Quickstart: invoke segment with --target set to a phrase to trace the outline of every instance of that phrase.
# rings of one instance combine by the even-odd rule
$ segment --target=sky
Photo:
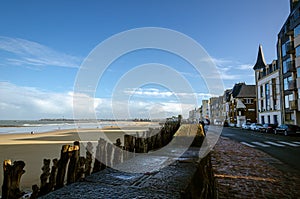
[[[232,88],[235,83],[242,82],[254,85],[254,72],[252,68],[255,63],[259,44],[262,44],[266,61],[269,63],[276,58],[276,49],[277,35],[289,14],[289,0],[253,0],[249,1],[233,0],[222,1],[198,0],[183,1],[179,0],[118,0],[85,1],[55,0],[49,1],[27,0],[0,1],[0,119],[5,120],[52,118],[116,119],[131,118],[163,118],[181,114],[186,118],[189,110],[201,106],[201,100],[214,96],[221,95],[224,89]],[[140,45],[138,49],[130,49],[133,44]],[[121,42],[111,45],[111,42],[117,39]],[[103,63],[111,57],[113,57],[107,65]],[[129,48],[123,55],[121,49]],[[89,64],[92,60],[96,60],[95,65]],[[151,46],[145,46],[149,39]],[[200,61],[208,58],[208,62]],[[127,40],[132,34],[136,35]],[[109,47],[104,48],[108,42]],[[194,42],[196,47],[192,49]],[[158,37],[154,36],[158,32]]]

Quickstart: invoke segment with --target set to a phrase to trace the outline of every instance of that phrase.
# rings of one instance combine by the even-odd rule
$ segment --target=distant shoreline
[[[151,127],[154,126],[154,127],[159,125],[159,122],[139,121],[99,121],[95,122],[91,121],[85,121],[81,122],[77,121],[76,122],[60,121],[29,121],[25,120],[21,121],[22,120],[16,121],[6,121],[0,120],[0,135],[5,134],[19,134],[17,133],[26,134],[35,133],[37,134],[42,133],[62,130],[79,129],[102,129],[106,127],[117,126],[121,127],[128,126],[143,126],[143,125]]]

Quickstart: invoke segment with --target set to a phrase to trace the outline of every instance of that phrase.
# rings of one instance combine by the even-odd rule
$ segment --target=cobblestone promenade
[[[256,149],[251,148],[234,141],[230,140],[227,138],[221,137],[216,145],[212,154],[212,162],[215,176],[217,181],[218,195],[220,199],[227,198],[273,198],[300,198],[300,176],[296,172],[285,172],[274,167],[275,163],[280,166],[284,164],[278,160],[273,158],[267,154]]]

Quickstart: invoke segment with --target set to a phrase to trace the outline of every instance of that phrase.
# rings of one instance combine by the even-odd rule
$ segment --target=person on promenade
[[[204,132],[205,137],[206,135],[205,124],[203,120],[202,119],[199,123],[202,125],[202,128]]]

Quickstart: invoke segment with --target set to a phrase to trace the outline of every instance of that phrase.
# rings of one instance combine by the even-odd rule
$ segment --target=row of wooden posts
[[[173,136],[180,126],[180,122],[166,122],[161,129],[150,129],[141,135],[137,133],[134,135],[124,135],[124,145],[122,146],[121,140],[117,138],[116,143],[112,144],[101,138],[99,139],[96,151],[93,168],[92,170],[93,156],[93,144],[89,141],[86,146],[86,152],[85,157],[80,156],[80,145],[79,141],[75,141],[73,145],[63,145],[60,154],[60,159],[53,159],[51,168],[50,169],[51,159],[43,159],[42,173],[40,177],[40,186],[36,185],[32,185],[32,193],[30,198],[33,199],[65,186],[65,177],[67,174],[67,185],[83,179],[93,173],[103,170],[103,169],[117,165],[133,157],[135,153],[146,153],[149,151],[158,149],[166,145],[171,141]],[[20,190],[20,182],[22,175],[26,172],[24,171],[25,163],[22,161],[16,161],[12,164],[11,160],[5,160],[3,166],[4,175],[2,189],[2,199],[17,199],[23,196],[25,193]]]

